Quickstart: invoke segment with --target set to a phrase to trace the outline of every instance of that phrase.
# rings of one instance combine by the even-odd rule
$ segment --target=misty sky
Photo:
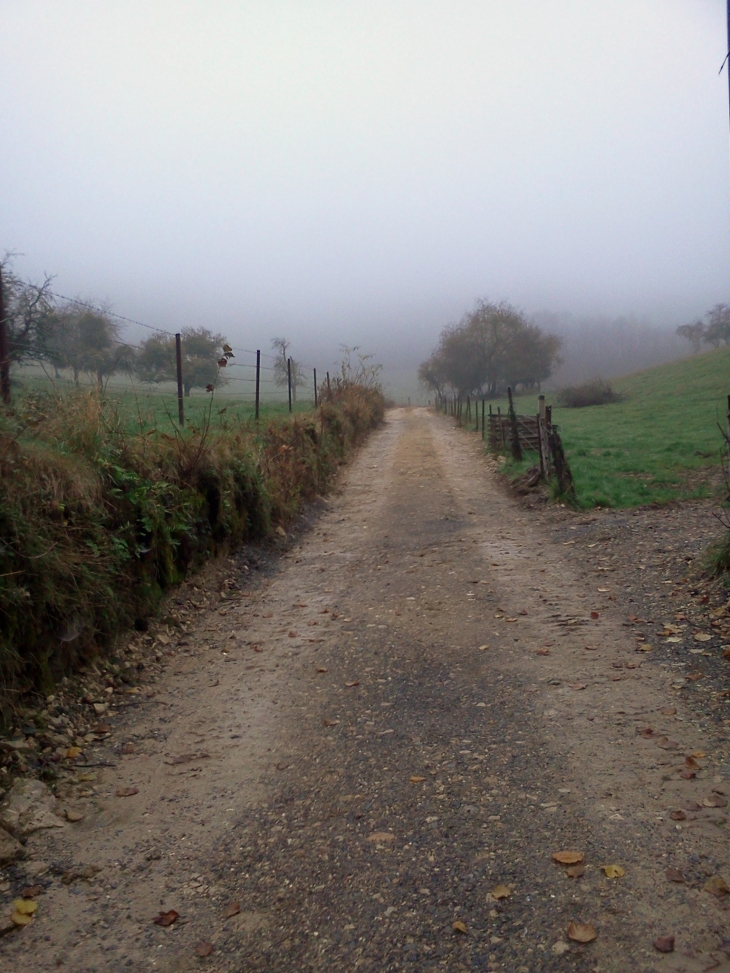
[[[386,0],[294,0],[138,0],[0,0],[0,248],[23,252],[15,268],[26,277],[55,272],[58,291],[109,299],[117,312],[168,328],[206,324],[251,347],[282,332],[307,349],[326,341],[360,343],[375,351],[400,339],[417,349],[432,347],[443,324],[459,318],[478,296],[510,301],[530,311],[647,315],[673,326],[730,297],[730,179],[726,75],[717,76],[726,49],[723,0]]]

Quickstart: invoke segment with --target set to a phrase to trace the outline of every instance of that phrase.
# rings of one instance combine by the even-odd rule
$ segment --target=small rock
[[[13,864],[25,857],[26,852],[22,845],[6,830],[0,828],[0,867],[8,866]]]
[[[674,951],[675,937],[670,935],[671,936],[662,936],[657,938],[654,942],[654,948],[661,953],[671,953]]]
[[[17,838],[23,838],[37,830],[56,827],[64,827],[62,822],[54,813],[58,802],[47,786],[40,781],[29,779],[21,779],[16,782],[0,805],[0,825]]]
[[[84,818],[84,814],[78,811],[70,809],[66,809],[65,813],[66,819],[70,822],[74,823],[82,821]]]
[[[559,956],[564,954],[570,950],[570,946],[567,942],[560,940],[555,943],[552,947],[552,953]]]

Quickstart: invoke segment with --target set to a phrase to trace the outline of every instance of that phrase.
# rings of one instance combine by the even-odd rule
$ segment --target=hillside
[[[553,407],[553,420],[559,427],[573,472],[580,505],[624,507],[711,495],[722,488],[720,461],[723,442],[718,423],[724,427],[730,383],[730,348],[723,348],[625,376],[612,382],[613,387],[625,394],[625,400],[615,404],[575,409]],[[530,395],[517,398],[517,411],[525,413],[536,411],[536,396]],[[496,404],[506,409],[505,401]]]

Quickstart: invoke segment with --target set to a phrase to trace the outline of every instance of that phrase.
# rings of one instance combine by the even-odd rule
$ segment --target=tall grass
[[[303,500],[325,490],[339,462],[383,418],[383,398],[377,391],[351,386],[333,391],[319,410],[258,424],[211,420],[212,411],[182,431],[130,431],[129,417],[112,398],[93,390],[25,396],[21,410],[0,412],[0,698],[34,688],[49,693],[58,677],[109,645],[130,623],[153,612],[164,591],[207,557],[244,540],[264,538],[295,515]]]

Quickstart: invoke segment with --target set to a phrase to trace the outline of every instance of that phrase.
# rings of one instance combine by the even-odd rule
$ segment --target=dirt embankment
[[[275,971],[336,970],[673,971],[728,970],[726,901],[721,884],[730,878],[725,822],[728,782],[719,625],[702,624],[681,559],[699,551],[709,526],[702,507],[691,508],[697,533],[689,553],[672,511],[588,517],[563,511],[527,512],[501,491],[476,440],[428,412],[395,410],[350,466],[338,495],[283,559],[279,570],[201,608],[185,635],[158,649],[163,670],[106,714],[112,734],[85,754],[87,764],[60,786],[62,804],[83,819],[28,838],[30,858],[9,871],[2,887],[7,912],[23,885],[38,884],[38,910],[31,924],[0,941],[3,964],[43,970]],[[570,875],[551,855],[568,849],[582,853],[583,865]],[[581,946],[567,930],[592,926],[597,938]],[[675,952],[662,955],[653,943],[674,935]],[[151,920],[172,910],[180,916],[166,928]]]

